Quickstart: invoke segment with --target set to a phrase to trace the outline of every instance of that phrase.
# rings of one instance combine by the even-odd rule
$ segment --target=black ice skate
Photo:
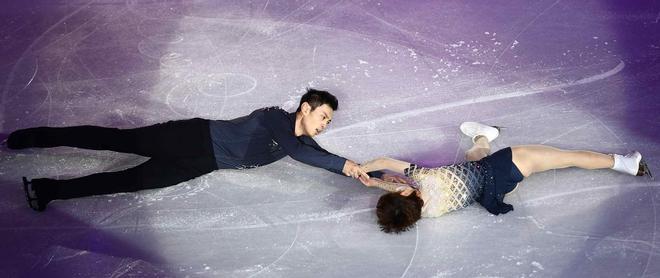
[[[26,177],[22,177],[23,184],[23,188],[25,192],[26,199],[28,203],[29,207],[36,211],[40,212],[45,210],[46,206],[46,202],[45,202],[38,197],[31,181],[28,181]]]

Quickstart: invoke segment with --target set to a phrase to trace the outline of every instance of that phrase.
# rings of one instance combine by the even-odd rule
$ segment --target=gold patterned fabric
[[[422,217],[437,217],[449,212],[457,210],[468,206],[477,200],[482,193],[484,176],[481,165],[477,162],[467,162],[434,168],[426,168],[418,167],[413,164],[405,171],[406,176],[412,178],[415,184],[425,197],[422,213]]]

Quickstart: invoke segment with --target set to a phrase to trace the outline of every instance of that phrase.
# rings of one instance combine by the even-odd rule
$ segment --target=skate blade
[[[506,128],[503,126],[491,125],[493,126],[489,126],[494,128],[497,129],[498,133],[501,133],[503,128]]]
[[[637,176],[650,176],[648,177],[652,180],[654,180],[654,178],[650,169],[648,166],[648,164],[643,160],[641,160],[639,166],[640,168],[638,172]]]
[[[40,205],[38,195],[37,197],[33,187],[32,181],[28,181],[26,177],[22,177],[23,185],[27,202],[28,202],[28,206],[32,209],[38,212],[44,211],[46,206],[42,207]],[[35,194],[33,195],[35,196],[31,196],[31,193]]]

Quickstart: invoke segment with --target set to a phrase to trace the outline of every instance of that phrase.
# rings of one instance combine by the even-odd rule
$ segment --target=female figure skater
[[[504,195],[511,192],[523,178],[539,172],[570,167],[577,167],[585,169],[611,169],[627,174],[641,176],[652,176],[640,153],[636,151],[625,156],[617,154],[612,155],[582,150],[565,150],[543,145],[523,145],[504,148],[491,155],[489,142],[499,136],[499,128],[472,122],[465,122],[459,127],[465,135],[472,137],[474,144],[466,153],[467,162],[434,168],[423,168],[411,163],[389,158],[381,158],[370,161],[361,166],[365,172],[381,170],[388,170],[407,176],[414,182],[410,185],[388,182],[375,178],[367,180],[360,179],[365,185],[378,187],[391,192],[380,197],[377,206],[378,223],[383,231],[387,233],[393,232],[397,233],[408,230],[421,217],[437,217],[449,212],[463,208],[477,201],[490,212],[496,215],[513,210],[513,206],[503,202]]]

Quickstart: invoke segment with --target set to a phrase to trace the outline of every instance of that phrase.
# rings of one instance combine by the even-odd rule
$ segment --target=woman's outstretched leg
[[[553,147],[542,145],[524,145],[512,147],[512,160],[524,176],[526,177],[534,173],[555,169],[573,167],[577,167],[585,169],[612,169],[633,175],[638,174],[639,166],[641,162],[641,154],[636,152],[628,156],[614,155],[605,154],[591,151],[577,150],[565,150]]]

